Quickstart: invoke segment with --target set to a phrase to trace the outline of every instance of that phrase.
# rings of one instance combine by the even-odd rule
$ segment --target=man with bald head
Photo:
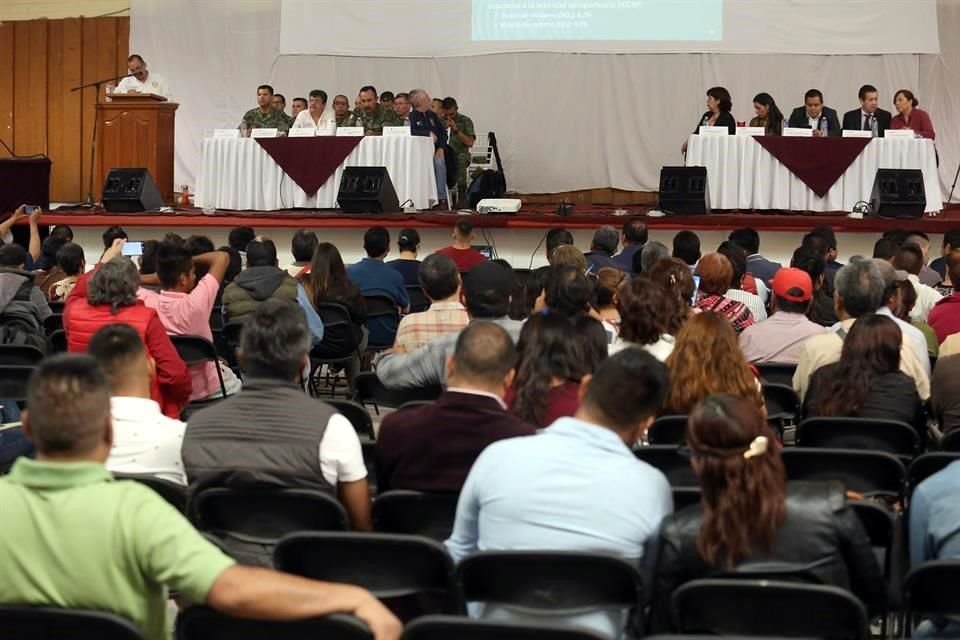
[[[489,444],[502,439],[533,434],[536,428],[507,413],[504,398],[514,379],[516,356],[513,340],[503,328],[491,322],[476,322],[460,332],[453,355],[447,361],[447,390],[435,403],[391,414],[384,419],[377,440],[378,490],[403,489],[433,492],[458,492],[475,460]]]

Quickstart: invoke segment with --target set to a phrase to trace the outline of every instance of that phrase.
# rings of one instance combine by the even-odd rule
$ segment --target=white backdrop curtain
[[[131,51],[142,54],[152,69],[166,77],[177,102],[176,185],[196,185],[204,131],[237,125],[244,111],[254,106],[256,86],[267,81],[290,102],[314,88],[347,95],[351,102],[362,84],[396,92],[422,86],[435,97],[454,96],[480,132],[497,132],[510,190],[520,193],[545,193],[608,187],[637,191],[656,191],[660,166],[681,163],[680,146],[704,110],[705,88],[724,85],[732,92],[736,119],[747,120],[752,116],[752,97],[761,90],[772,94],[784,112],[802,103],[804,90],[815,86],[824,92],[827,104],[842,112],[857,107],[857,88],[867,81],[879,88],[883,107],[892,110],[892,94],[899,88],[911,88],[932,117],[937,132],[941,185],[945,197],[960,159],[960,43],[960,2],[937,0],[941,54],[832,55],[706,54],[616,54],[512,53],[466,57],[396,58],[317,55],[279,55],[281,0],[131,0]],[[355,37],[360,41],[367,36],[359,27]]]

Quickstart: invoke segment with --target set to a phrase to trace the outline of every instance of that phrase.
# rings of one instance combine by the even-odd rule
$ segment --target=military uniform
[[[335,118],[337,127],[341,127],[352,126],[353,116],[349,111],[341,116],[336,116]]]
[[[457,176],[457,189],[461,202],[464,200],[467,187],[467,168],[470,163],[471,155],[471,148],[464,145],[457,134],[451,130],[449,138],[449,145],[456,155],[458,167]],[[458,130],[467,136],[476,137],[474,126],[472,119],[458,112],[452,119]]]
[[[393,110],[385,108],[378,103],[372,113],[369,113],[365,110],[361,108],[354,112],[352,119],[353,126],[363,126],[364,132],[371,131],[378,135],[381,134],[384,126],[402,126],[402,121]]]
[[[293,127],[294,121],[295,123],[295,118],[284,112],[281,112],[281,114],[286,121],[287,123],[287,128],[288,130]]]
[[[281,132],[287,133],[293,121],[288,122],[289,116],[278,110],[271,107],[271,109],[265,114],[258,108],[253,108],[245,113],[242,120],[242,128],[248,129],[259,128],[276,128]]]

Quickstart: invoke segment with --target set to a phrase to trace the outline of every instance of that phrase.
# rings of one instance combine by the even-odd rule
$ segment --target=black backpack
[[[506,182],[501,160],[494,132],[489,132],[489,143],[492,149],[497,166],[497,170],[489,169],[483,171],[472,180],[467,190],[467,202],[470,209],[475,209],[480,201],[487,198],[500,198],[506,193]]]

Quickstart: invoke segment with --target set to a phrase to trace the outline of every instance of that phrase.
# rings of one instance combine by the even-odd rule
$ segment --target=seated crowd
[[[702,254],[699,236],[689,230],[676,233],[672,247],[650,240],[642,217],[632,217],[619,230],[603,226],[583,254],[567,229],[552,229],[545,235],[547,266],[526,272],[475,251],[470,220],[456,222],[451,245],[423,257],[417,230],[401,229],[394,260],[389,230],[374,226],[363,235],[364,259],[346,266],[338,248],[305,228],[292,237],[293,264],[280,265],[275,244],[248,227],[235,228],[221,250],[202,236],[149,242],[137,262],[121,254],[127,235],[117,226],[103,234],[104,251],[90,271],[68,228],[58,226],[45,241],[0,246],[0,330],[50,354],[35,366],[27,391],[21,428],[0,430],[0,496],[6,526],[0,529],[0,602],[112,611],[133,621],[150,640],[166,639],[165,589],[233,616],[286,621],[346,612],[366,621],[377,639],[398,638],[403,609],[389,611],[364,589],[273,572],[272,547],[240,537],[218,537],[218,548],[151,490],[110,474],[153,476],[197,495],[208,489],[308,489],[326,494],[342,505],[351,531],[372,532],[371,495],[398,489],[459,496],[445,547],[455,564],[481,549],[607,552],[637,565],[644,581],[644,632],[675,632],[670,596],[690,580],[766,570],[850,590],[873,615],[888,610],[886,578],[853,505],[865,499],[837,481],[788,483],[784,457],[792,442],[770,403],[764,371],[775,364],[789,372],[800,420],[817,417],[895,420],[912,428],[921,447],[934,448],[960,422],[960,321],[953,316],[953,279],[960,279],[960,233],[945,234],[942,257],[928,265],[930,242],[921,232],[887,232],[872,256],[837,263],[837,238],[828,226],[807,233],[785,267],[762,256],[757,231],[737,228],[716,250]],[[960,463],[953,463],[918,486],[909,511],[910,563],[960,557],[954,538],[960,527],[954,494]],[[401,396],[438,388],[436,399],[384,413],[372,443],[337,406],[319,398],[319,379],[361,401],[363,369],[372,369],[383,390]],[[699,500],[680,509],[667,476],[642,458],[658,418],[681,416]],[[615,638],[631,625],[627,612],[603,610],[563,618]],[[213,345],[233,327],[237,338],[218,359],[183,358],[185,335]],[[48,346],[43,327],[56,301],[62,301],[66,355]],[[498,605],[485,607],[482,616],[539,622],[528,613]],[[955,623],[930,619],[916,636],[949,632]]]

